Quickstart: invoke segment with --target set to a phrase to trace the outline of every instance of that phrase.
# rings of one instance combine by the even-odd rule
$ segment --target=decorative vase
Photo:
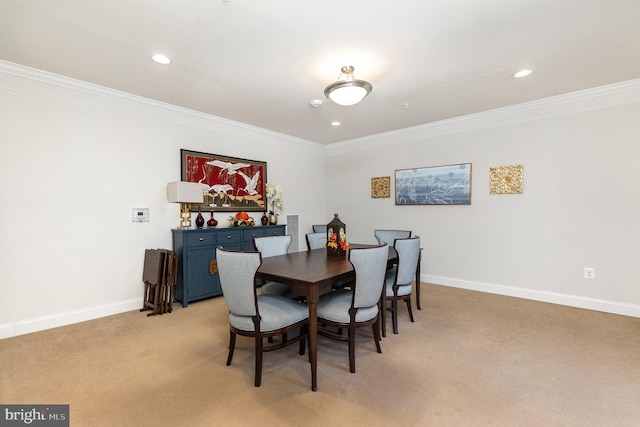
[[[218,222],[214,217],[214,213],[215,212],[211,211],[211,217],[207,222],[208,227],[211,228],[216,227],[218,223]]]
[[[196,218],[196,225],[198,229],[202,229],[205,222],[204,218],[199,209],[198,214],[198,215]]]
[[[278,221],[278,215],[276,214],[270,214],[269,217],[269,224],[274,225],[276,225]]]
[[[261,224],[264,226],[268,224],[269,222],[269,218],[265,212],[261,218]]]

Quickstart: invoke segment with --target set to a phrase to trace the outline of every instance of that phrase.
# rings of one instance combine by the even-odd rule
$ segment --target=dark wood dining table
[[[308,305],[309,313],[309,347],[312,381],[312,390],[317,392],[317,332],[318,328],[317,315],[317,306],[320,296],[331,291],[333,285],[355,277],[355,273],[347,256],[328,256],[325,248],[315,250],[263,258],[262,263],[256,274],[257,278],[268,281],[273,281],[289,285],[294,294],[304,296]],[[394,248],[389,247],[389,261],[397,260],[397,254]],[[363,248],[375,246],[363,244],[350,244],[351,248]]]

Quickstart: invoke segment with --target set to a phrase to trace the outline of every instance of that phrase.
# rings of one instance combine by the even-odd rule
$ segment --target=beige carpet
[[[132,312],[0,341],[0,404],[70,404],[71,426],[356,426],[640,426],[640,319],[614,315],[439,286],[423,285],[422,311],[414,310],[416,323],[410,323],[404,306],[401,310],[399,335],[390,334],[382,342],[383,354],[376,354],[369,327],[358,332],[356,374],[349,374],[346,344],[319,338],[318,392],[310,391],[310,371],[306,356],[298,356],[295,346],[265,355],[262,387],[254,388],[252,340],[240,337],[232,366],[226,367],[228,328],[226,308],[222,297],[199,302],[162,316],[148,317],[143,313]]]

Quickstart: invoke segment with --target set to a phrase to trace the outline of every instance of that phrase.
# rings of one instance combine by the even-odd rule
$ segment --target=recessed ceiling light
[[[336,127],[341,125],[341,122],[337,121],[333,121],[332,123],[331,121],[331,126],[332,126]]]
[[[161,54],[156,54],[152,56],[152,60],[156,62],[157,63],[165,65],[172,63],[172,60],[166,56]]]
[[[523,69],[513,73],[512,76],[514,78],[521,78],[526,77],[532,74],[533,71],[530,69]]]

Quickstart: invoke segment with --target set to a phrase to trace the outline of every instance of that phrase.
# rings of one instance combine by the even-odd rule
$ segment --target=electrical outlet
[[[595,269],[593,268],[585,267],[584,270],[584,278],[589,279],[595,279]]]

